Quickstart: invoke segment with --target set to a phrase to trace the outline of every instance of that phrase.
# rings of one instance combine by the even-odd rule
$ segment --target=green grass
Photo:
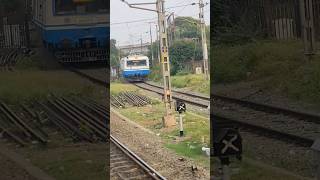
[[[38,71],[26,71],[4,72],[0,72],[0,99],[4,100],[11,103],[18,103],[21,101],[27,101],[35,99],[42,99],[46,97],[49,93],[53,93],[64,96],[75,95],[90,97],[97,99],[101,98],[105,92],[101,89],[92,83],[70,72],[62,71]]]
[[[274,92],[279,92],[284,95],[293,99],[306,101],[316,103],[320,103],[320,56],[316,56],[311,60],[309,61],[304,58],[303,51],[303,43],[296,41],[258,41],[260,42],[250,43],[244,45],[228,46],[217,46],[212,49],[213,53],[214,63],[212,63],[213,75],[212,81],[217,84],[244,81],[248,81],[264,79],[269,80],[265,83],[261,84],[262,88],[270,90]]]
[[[162,118],[164,114],[164,104],[161,102],[157,102],[151,106],[139,107],[131,107],[119,110],[120,113],[143,126],[157,133],[160,133],[162,138],[166,141],[166,147],[173,150],[177,153],[184,156],[192,158],[201,163],[205,166],[209,167],[209,158],[208,158],[202,154],[201,149],[204,146],[208,147],[210,139],[210,131],[209,120],[208,118],[196,116],[191,113],[186,113],[184,119],[184,130],[185,138],[178,142],[173,139],[173,137],[178,137],[179,133],[178,124],[177,124],[176,128],[165,130],[162,129]],[[193,146],[195,148],[190,148],[189,144]],[[175,117],[178,117],[177,113]]]
[[[201,163],[209,168],[210,161],[209,157],[205,156],[204,155],[201,149],[203,145],[197,142],[183,141],[182,142],[174,144],[175,143],[167,143],[165,146],[170,149],[174,151],[178,154],[187,157],[189,157],[196,160],[196,161]]]
[[[206,80],[204,76],[204,75],[189,74],[187,75],[180,75],[172,76],[172,86],[176,88],[187,88],[191,90],[192,91],[198,92],[209,95],[210,89],[210,81]]]
[[[172,87],[177,88],[184,88],[189,90],[192,91],[208,95],[210,94],[210,81],[206,80],[204,76],[205,75],[187,74],[185,75],[179,75],[171,76],[171,83]],[[150,78],[152,81],[161,83],[163,82],[161,78],[154,74],[155,78]]]

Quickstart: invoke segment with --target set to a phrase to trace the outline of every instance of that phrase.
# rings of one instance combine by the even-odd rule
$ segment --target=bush
[[[202,53],[201,46],[196,44],[192,41],[178,40],[174,42],[170,48],[169,52],[171,64],[171,74],[174,75],[180,71],[184,70],[186,62],[190,61],[193,58],[197,60],[198,59],[202,59]]]
[[[231,46],[217,46],[213,48],[214,62],[212,67],[213,71],[213,83],[227,83],[243,81],[258,80],[264,79],[268,81],[261,84],[261,87],[275,92],[279,92],[288,97],[309,102],[320,103],[320,56],[315,56],[311,61],[306,61],[303,56],[303,44],[300,42],[279,42],[263,41],[261,42],[251,43],[243,45]]]
[[[152,67],[151,70],[151,74],[149,75],[149,79],[153,81],[158,82],[162,80],[162,74],[161,70],[160,65],[156,65]]]
[[[178,88],[187,88],[193,91],[200,92],[200,93],[209,94],[210,82],[206,80],[205,79],[203,75],[187,74],[189,75],[180,75],[172,76],[171,81],[173,87]]]
[[[267,77],[277,74],[277,75],[287,73],[292,70],[299,66],[303,63],[302,58],[302,53],[296,50],[302,48],[301,44],[297,42],[259,42],[255,43],[251,43],[243,45],[231,46],[215,46],[213,49],[214,56],[213,54],[214,63],[212,63],[213,75],[213,83],[225,83],[237,81],[255,79]]]

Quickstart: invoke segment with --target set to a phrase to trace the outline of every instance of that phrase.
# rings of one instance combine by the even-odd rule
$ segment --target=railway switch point
[[[311,147],[311,149],[315,152],[315,156],[317,165],[316,176],[316,180],[320,180],[320,138],[316,140],[315,141]]]

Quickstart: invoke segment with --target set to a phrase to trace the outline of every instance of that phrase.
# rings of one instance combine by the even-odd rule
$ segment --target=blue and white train
[[[120,60],[120,73],[123,78],[129,81],[145,81],[150,73],[149,57],[142,55],[130,55],[126,57],[125,57]]]
[[[61,62],[77,62],[100,61],[107,61],[107,49],[109,46],[109,1],[105,0],[32,0],[32,7],[33,21],[40,29],[43,42],[46,48],[54,52]]]

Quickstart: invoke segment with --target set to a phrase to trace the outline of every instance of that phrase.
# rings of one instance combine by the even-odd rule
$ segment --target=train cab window
[[[146,60],[130,60],[132,61],[127,61],[127,65],[128,67],[133,66],[146,66],[147,62]]]
[[[57,15],[76,14],[99,13],[106,13],[108,9],[108,5],[107,0],[55,0],[55,12]]]

